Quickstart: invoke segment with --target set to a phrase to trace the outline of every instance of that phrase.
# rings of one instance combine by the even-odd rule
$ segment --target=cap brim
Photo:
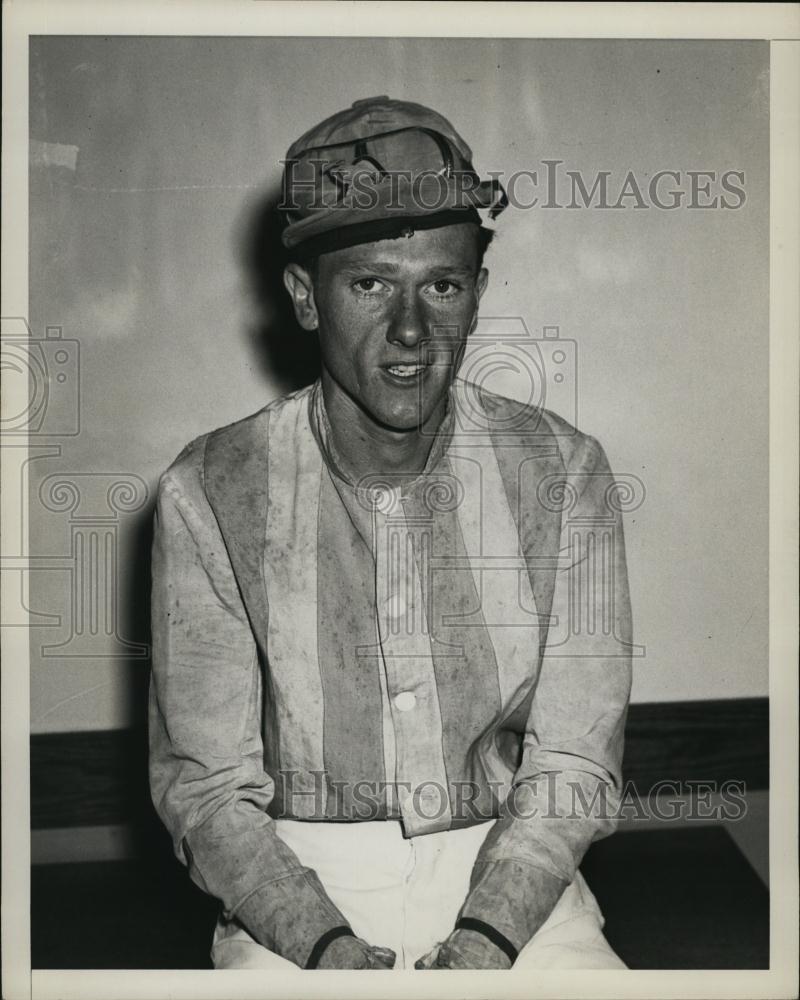
[[[425,215],[409,216],[401,216],[354,223],[320,233],[306,240],[292,248],[294,256],[302,259],[363,244],[412,236],[416,230],[426,230],[465,223],[481,224],[481,219],[475,208],[455,208]]]

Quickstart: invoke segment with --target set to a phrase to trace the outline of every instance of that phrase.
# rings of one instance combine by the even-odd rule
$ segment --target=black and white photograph
[[[44,4],[33,0],[4,8],[2,412],[3,534],[3,996],[9,1000],[81,997],[797,996],[797,466],[798,6],[794,4],[278,3]]]

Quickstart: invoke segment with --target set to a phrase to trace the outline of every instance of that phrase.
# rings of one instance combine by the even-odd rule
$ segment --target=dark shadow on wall
[[[296,321],[289,297],[283,285],[283,270],[289,258],[280,238],[282,224],[278,213],[279,189],[271,189],[245,206],[235,227],[233,251],[244,273],[246,290],[255,306],[247,332],[261,374],[273,384],[278,383],[279,392],[291,392],[312,382],[318,377],[320,365],[317,334],[302,329]],[[121,616],[127,638],[137,643],[151,644],[150,608],[151,560],[155,498],[153,493],[144,508],[137,513],[130,527],[131,547],[125,569],[127,601]],[[131,690],[134,727],[146,727],[149,668],[140,660],[131,662]]]
[[[172,848],[169,836],[156,815],[150,796],[148,762],[148,703],[151,663],[149,658],[130,662],[130,687],[132,728],[122,746],[117,764],[120,780],[120,791],[126,790],[112,806],[118,814],[115,821],[129,827],[136,851],[162,871],[170,871],[173,865]],[[153,493],[130,527],[131,537],[130,555],[126,565],[128,604],[123,620],[134,642],[146,644],[151,650],[151,576],[155,499]]]
[[[293,391],[311,383],[317,378],[320,368],[318,339],[316,334],[303,330],[296,321],[289,297],[283,284],[283,270],[289,258],[280,238],[281,222],[278,212],[280,189],[271,189],[253,205],[247,206],[238,229],[238,255],[246,276],[248,290],[255,307],[252,321],[247,332],[260,372],[277,384],[281,393]]]
[[[151,648],[151,616],[150,609],[151,587],[151,553],[153,537],[153,524],[155,504],[154,485],[153,491],[146,504],[131,520],[129,527],[130,547],[124,570],[126,577],[125,585],[128,596],[128,605],[122,618],[126,630],[134,641]],[[148,695],[150,671],[150,658],[130,661],[131,681],[132,721],[136,729],[145,729],[147,725]]]

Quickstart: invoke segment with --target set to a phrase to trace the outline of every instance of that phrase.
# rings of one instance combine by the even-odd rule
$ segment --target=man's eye
[[[354,288],[358,291],[365,294],[373,293],[379,291],[383,283],[376,278],[368,277],[356,280],[354,283]]]
[[[440,296],[448,296],[453,294],[458,290],[459,286],[449,279],[440,279],[433,283],[432,287],[435,293]]]

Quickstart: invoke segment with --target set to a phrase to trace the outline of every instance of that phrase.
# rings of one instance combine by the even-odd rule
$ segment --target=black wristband
[[[510,960],[512,967],[518,956],[518,951],[508,939],[492,926],[478,919],[467,917],[461,917],[456,924],[456,930],[461,929],[471,930],[481,934],[489,940],[507,955]]]
[[[316,942],[305,965],[305,969],[313,969],[317,968],[319,962],[326,948],[336,939],[343,936],[356,937],[350,926],[340,925],[329,930],[322,935]]]

